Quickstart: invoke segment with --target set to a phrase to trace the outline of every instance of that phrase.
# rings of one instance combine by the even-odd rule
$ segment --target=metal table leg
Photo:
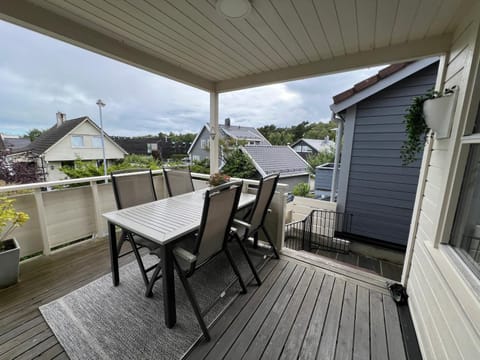
[[[114,286],[118,286],[120,281],[119,276],[118,253],[116,235],[115,224],[108,222],[109,236],[110,253],[111,267],[113,284]]]
[[[174,283],[174,269],[172,248],[170,244],[168,244],[164,246],[163,245],[161,253],[162,271],[163,294],[164,300],[164,308],[165,324],[168,328],[172,328],[176,322],[175,288]]]

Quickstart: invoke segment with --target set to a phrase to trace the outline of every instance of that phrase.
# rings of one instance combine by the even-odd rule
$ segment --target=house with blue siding
[[[239,147],[241,145],[255,146],[260,145],[271,145],[269,141],[254,127],[232,125],[230,118],[226,118],[224,124],[219,124],[219,136],[221,140],[229,140],[238,143]],[[210,158],[209,145],[210,147],[210,128],[208,124],[205,124],[199,132],[187,152],[192,161],[201,161]]]
[[[352,238],[376,242],[402,248],[406,247],[408,238],[421,164],[419,160],[407,166],[402,165],[400,150],[406,138],[404,119],[405,113],[413,98],[424,94],[435,86],[438,66],[438,58],[430,58],[417,61],[392,65],[383,69],[377,74],[357,84],[351,88],[333,97],[331,108],[338,120],[344,123],[343,148],[341,154],[341,168],[339,172],[337,194],[338,210],[353,215],[351,234]]]

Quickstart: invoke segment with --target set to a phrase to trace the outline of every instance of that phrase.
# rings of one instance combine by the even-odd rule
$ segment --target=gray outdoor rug
[[[106,275],[87,285],[50,303],[40,307],[41,313],[71,359],[178,359],[182,357],[202,333],[180,281],[176,278],[177,325],[170,330],[164,326],[163,299],[161,289],[161,280],[154,286],[154,295],[151,299],[144,296],[145,287],[135,261],[120,268],[120,284],[117,288],[112,285],[111,274]],[[196,272],[189,280],[202,310],[209,309],[204,317],[207,325],[216,319],[229,303],[239,295],[240,287],[225,255],[221,254],[211,262]],[[251,272],[237,244],[233,243],[229,245],[245,281],[251,279]],[[249,253],[257,268],[267,262],[264,256],[265,250],[250,249]],[[143,257],[147,262],[157,258],[147,255]]]

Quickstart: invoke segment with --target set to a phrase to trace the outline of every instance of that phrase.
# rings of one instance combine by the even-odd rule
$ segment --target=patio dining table
[[[175,291],[174,282],[173,249],[183,236],[193,232],[199,228],[203,209],[205,189],[164,199],[120,210],[104,213],[103,216],[108,222],[110,253],[111,266],[113,285],[118,286],[120,282],[116,227],[130,231],[142,237],[158,243],[161,247],[162,277],[165,323],[168,328],[174,327],[176,320]],[[242,193],[240,198],[239,209],[251,205],[255,200],[255,195]]]

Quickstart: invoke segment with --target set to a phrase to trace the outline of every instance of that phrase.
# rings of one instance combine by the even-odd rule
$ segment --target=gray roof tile
[[[242,148],[254,161],[259,168],[258,170],[266,175],[279,172],[281,177],[308,172],[309,166],[293,149],[288,146],[246,146]]]

